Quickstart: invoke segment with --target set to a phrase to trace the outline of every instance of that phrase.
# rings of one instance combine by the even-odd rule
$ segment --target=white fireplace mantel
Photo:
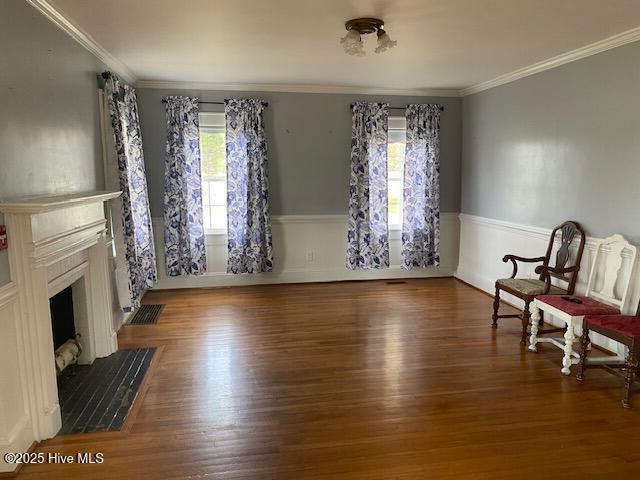
[[[43,196],[10,200],[0,203],[0,212],[4,213],[8,236],[11,279],[16,298],[13,331],[19,368],[18,375],[26,419],[19,424],[30,432],[31,442],[53,437],[61,427],[61,419],[57,388],[49,300],[52,293],[80,281],[83,306],[87,313],[86,325],[81,326],[82,342],[86,351],[83,355],[86,362],[109,355],[117,350],[117,338],[113,326],[112,311],[111,271],[108,252],[112,247],[112,240],[108,233],[108,216],[105,209],[105,202],[118,197],[120,192],[97,191],[54,196]],[[0,417],[0,427],[5,423],[6,443],[10,443],[18,424],[13,425]],[[4,393],[0,390],[0,407]]]
[[[48,195],[28,197],[22,197],[3,202],[0,202],[0,212],[11,213],[33,214],[62,209],[78,206],[103,202],[119,197],[122,192],[93,191],[95,192],[85,192],[61,195]]]

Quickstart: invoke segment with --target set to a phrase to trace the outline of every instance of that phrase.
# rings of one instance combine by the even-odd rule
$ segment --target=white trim
[[[48,284],[48,292],[49,298],[52,298],[59,293],[76,282],[86,274],[89,268],[89,262],[86,261],[52,280]]]
[[[15,301],[17,296],[17,287],[15,282],[10,282],[0,287],[0,309],[6,305]]]
[[[530,225],[519,224],[501,220],[473,215],[460,213],[459,216],[461,222],[468,222],[488,226],[496,227],[505,230],[515,231],[522,234],[529,236],[533,235],[541,238],[548,239],[552,229],[548,228],[529,226]]]
[[[347,223],[348,219],[348,215],[285,215],[281,216],[272,216],[271,220],[273,224],[306,224],[310,225],[323,224]],[[226,245],[227,241],[227,231],[220,231],[209,230],[205,232],[207,245]],[[397,240],[401,239],[402,229],[402,225],[389,225],[389,240]],[[459,214],[455,213],[445,212],[441,214],[441,220],[449,220],[457,218]],[[163,217],[153,217],[153,224],[159,223],[163,224]]]
[[[109,69],[130,83],[135,83],[136,79],[135,75],[131,72],[127,66],[111,54],[86,32],[67,18],[51,1],[43,0],[26,0],[48,19],[101,61]]]
[[[273,223],[295,223],[308,224],[329,223],[344,222],[346,225],[348,215],[334,214],[325,215],[319,214],[321,215],[279,215],[270,217]]]
[[[348,219],[348,215],[279,215],[270,217],[273,224],[325,224],[344,223],[346,226]],[[225,238],[221,243],[213,242],[210,244],[226,244],[227,232],[206,231],[206,237]],[[450,212],[442,212],[440,216],[441,220],[450,220],[455,219],[461,214]],[[394,232],[401,232],[401,227],[389,226],[390,239]],[[163,224],[164,220],[163,217],[153,217],[153,224]],[[398,234],[397,238],[401,238]]]
[[[16,422],[14,426],[11,430],[4,438],[0,438],[0,452],[11,452],[15,453],[19,452],[26,453],[33,442],[31,422],[29,417],[24,413]],[[17,470],[20,464],[8,464],[0,457],[0,474],[9,474],[11,477]]]
[[[226,91],[269,92],[304,93],[341,94],[386,95],[438,97],[458,97],[460,93],[459,89],[431,89],[427,88],[411,89],[400,89],[376,87],[337,85],[291,84],[260,84],[226,83],[178,81],[170,81],[147,79],[137,81],[135,87],[140,88],[179,90]]]
[[[279,215],[271,217],[272,222],[291,224],[294,223],[312,224],[325,223],[334,223],[343,222],[346,224],[348,220],[348,215],[334,214],[327,214],[325,215],[322,214],[318,215]],[[440,219],[452,220],[458,218],[461,214],[454,212],[441,212]]]
[[[0,452],[26,452],[33,440],[31,423],[25,402],[26,392],[25,386],[22,380],[24,376],[24,364],[21,358],[22,352],[19,339],[9,338],[7,333],[4,329],[7,324],[11,323],[16,331],[22,320],[18,300],[18,293],[17,284],[12,281],[0,287],[0,321],[8,323],[2,326],[4,339],[8,343],[3,344],[3,348],[16,348],[10,355],[16,355],[17,369],[10,369],[5,376],[3,387],[6,387],[7,392],[12,392],[13,396],[5,397],[0,391],[0,411],[8,408],[13,411],[13,415],[9,418],[0,413]],[[0,457],[0,474],[15,471],[18,466],[14,464],[8,464]]]
[[[462,89],[458,91],[459,96],[466,96],[487,90],[502,85],[551,69],[612,49],[640,40],[640,27],[631,29],[596,42],[564,53],[502,75],[488,81],[482,82]]]
[[[10,199],[4,202],[0,202],[0,211],[6,213],[36,214],[56,210],[97,203],[117,198],[121,195],[120,191],[115,192],[99,191],[93,191],[89,192],[83,192],[64,195],[52,195],[25,197]]]
[[[514,223],[502,220],[461,213],[459,217],[461,223],[470,223],[488,227],[496,228],[507,232],[514,233],[525,236],[529,238],[536,238],[545,240],[547,242],[551,233],[552,228],[539,227],[522,224]],[[595,252],[599,244],[604,239],[596,237],[586,236],[585,241],[585,251]],[[631,253],[625,251],[622,255],[624,258],[631,258]],[[571,245],[577,248],[579,240],[576,237]]]

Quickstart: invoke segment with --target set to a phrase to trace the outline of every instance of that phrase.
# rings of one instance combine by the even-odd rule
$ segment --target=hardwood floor
[[[59,437],[44,442],[36,451],[65,453],[102,452],[106,461],[100,465],[28,465],[21,470],[19,479],[89,478],[94,479],[468,479],[557,478],[603,479],[636,478],[640,471],[640,394],[635,409],[625,410],[621,406],[622,381],[602,371],[588,371],[585,384],[561,375],[561,350],[544,344],[537,355],[519,346],[520,322],[504,320],[497,331],[491,328],[491,298],[453,279],[426,279],[391,285],[383,281],[248,287],[222,289],[152,292],[145,297],[145,303],[167,303],[159,325],[124,326],[119,335],[120,347],[157,346],[162,348],[147,378],[146,388],[123,432]]]

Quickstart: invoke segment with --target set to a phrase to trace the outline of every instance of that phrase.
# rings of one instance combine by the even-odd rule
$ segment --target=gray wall
[[[0,4],[0,199],[35,194],[93,190],[103,188],[103,177],[96,74],[104,69],[100,62],[23,0],[3,0]],[[6,252],[0,252],[0,286],[9,280]]]
[[[314,214],[346,214],[348,202],[349,161],[351,126],[350,103],[355,100],[386,101],[392,106],[403,106],[409,103],[437,102],[445,107],[441,124],[441,209],[445,212],[458,212],[460,205],[460,172],[461,100],[457,98],[443,98],[287,93],[195,91],[148,89],[137,89],[152,215],[162,217],[165,135],[165,114],[161,99],[170,94],[197,96],[201,101],[219,101],[231,97],[257,97],[266,99],[269,103],[265,117],[268,145],[270,192],[271,197],[270,212],[275,215]],[[222,111],[223,107],[202,104],[201,111]]]
[[[535,226],[549,227],[569,218],[579,220],[590,235],[603,236],[618,232],[640,240],[640,43],[633,43],[520,80],[463,99],[462,212],[487,217]]]

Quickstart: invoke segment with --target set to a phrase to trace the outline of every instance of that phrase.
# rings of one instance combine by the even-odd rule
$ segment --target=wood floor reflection
[[[120,348],[148,346],[162,347],[124,432],[57,437],[38,446],[38,452],[102,452],[106,461],[100,465],[25,465],[17,478],[51,480],[61,478],[127,479],[313,479],[586,478],[593,479],[634,478],[640,470],[640,394],[632,411],[620,408],[621,381],[605,372],[589,371],[585,384],[561,375],[561,350],[544,344],[537,355],[519,347],[519,322],[505,320],[497,331],[491,329],[491,298],[453,279],[427,279],[392,285],[382,281],[150,292],[144,302],[167,304],[158,325],[124,326],[119,335]]]

